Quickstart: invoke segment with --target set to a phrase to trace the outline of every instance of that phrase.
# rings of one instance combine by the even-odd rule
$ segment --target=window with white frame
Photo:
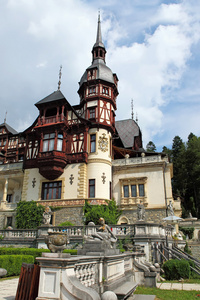
[[[141,199],[145,200],[146,196],[147,197],[145,188],[147,179],[146,177],[141,177],[143,178],[136,178],[124,179],[120,179],[121,187],[121,198],[125,200],[132,200],[130,199],[134,200],[132,201],[143,198]],[[134,205],[134,202],[133,203]]]

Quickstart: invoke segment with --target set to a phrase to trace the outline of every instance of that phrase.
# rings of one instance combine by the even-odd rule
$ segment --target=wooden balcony
[[[39,155],[37,161],[39,169],[40,174],[44,177],[49,180],[53,180],[57,178],[63,174],[65,166],[67,165],[67,158],[65,153],[63,152],[58,151],[54,150],[54,151],[43,152],[39,153]]]

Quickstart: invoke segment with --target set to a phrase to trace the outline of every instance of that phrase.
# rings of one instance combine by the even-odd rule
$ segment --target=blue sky
[[[150,139],[156,144],[157,150],[161,151],[164,145],[171,147],[174,136],[179,135],[185,142],[190,132],[200,136],[199,116],[200,103],[200,1],[196,0],[165,1],[151,0],[111,0],[103,1],[87,0],[0,0],[0,7],[0,64],[1,68],[0,77],[1,96],[0,123],[3,123],[7,111],[6,122],[18,131],[23,131],[26,127],[30,126],[37,116],[38,112],[34,104],[57,89],[59,68],[62,63],[62,79],[61,90],[69,102],[73,105],[80,103],[77,92],[79,79],[91,62],[91,50],[96,39],[97,19],[99,8],[101,13],[103,40],[107,50],[106,63],[119,78],[119,94],[117,102],[116,120],[131,118],[131,98],[134,102],[134,117],[138,116],[138,122],[143,134],[144,148]]]

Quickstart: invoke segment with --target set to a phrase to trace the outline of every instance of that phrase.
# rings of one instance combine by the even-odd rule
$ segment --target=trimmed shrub
[[[74,226],[74,224],[69,221],[65,221],[61,223],[57,226]]]
[[[190,273],[191,275],[190,269],[190,265],[188,261],[183,259],[180,260],[176,259],[173,259],[166,261],[163,266],[163,267],[165,274],[165,278],[168,280],[177,280],[181,278],[188,279],[186,278],[190,278]]]
[[[7,270],[7,275],[5,276],[15,276],[20,274],[22,263],[26,263],[33,264],[34,262],[34,257],[30,255],[1,255],[0,258],[0,268],[3,268]]]
[[[50,250],[49,249],[45,249],[29,248],[9,248],[4,247],[0,248],[0,256],[3,255],[30,255],[34,257],[34,262],[36,257],[41,257],[43,252],[50,252]],[[75,255],[77,254],[77,250],[75,250],[67,249],[62,252],[66,253],[70,253],[71,255]]]
[[[185,236],[189,235],[188,236],[190,240],[191,239],[193,238],[194,228],[195,227],[181,227],[180,225],[179,230],[182,231]]]
[[[190,278],[193,279],[200,279],[200,275],[199,275],[191,269],[191,273]],[[196,269],[195,263],[191,260],[188,261],[190,266]]]

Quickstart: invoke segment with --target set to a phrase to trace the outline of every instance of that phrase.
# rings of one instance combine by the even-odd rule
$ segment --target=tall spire
[[[101,26],[100,15],[100,11],[98,14],[98,21],[97,32],[96,41],[94,45],[92,50],[93,56],[93,62],[95,59],[99,59],[99,58],[104,60],[105,63],[105,58],[106,50],[104,45],[102,41]]]
[[[95,47],[99,46],[104,47],[104,45],[102,41],[101,26],[100,16],[100,12],[99,10],[98,16],[98,20],[97,33],[96,42],[94,46]]]

